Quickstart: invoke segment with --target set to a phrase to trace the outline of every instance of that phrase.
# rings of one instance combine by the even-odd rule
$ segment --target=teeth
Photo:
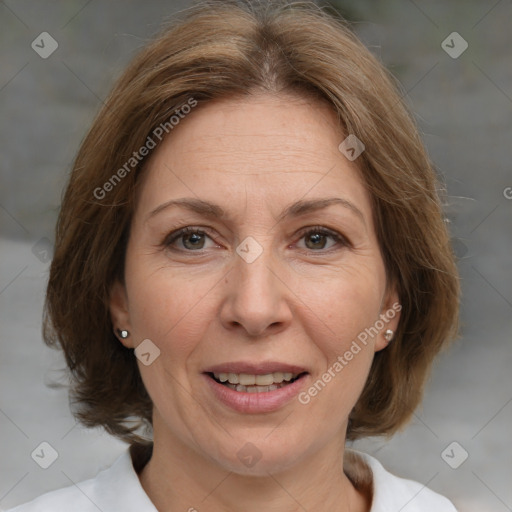
[[[214,377],[221,382],[228,382],[229,384],[240,385],[244,387],[249,386],[260,386],[267,387],[273,385],[282,383],[284,381],[289,381],[297,377],[300,374],[295,374],[288,372],[275,372],[268,374],[260,375],[225,373],[214,373]]]
[[[280,383],[284,380],[282,372],[275,372],[274,374],[273,372],[274,379],[274,383]]]
[[[286,384],[274,384],[267,386],[246,386],[239,384],[237,385],[229,383],[226,383],[227,386],[232,389],[240,392],[257,393],[272,391],[284,386]]]
[[[239,375],[239,384],[246,386],[250,385],[254,385],[256,382],[256,377],[255,375],[243,374],[243,373]]]
[[[273,374],[267,374],[265,375],[257,375],[255,378],[255,384],[258,386],[268,386],[274,383],[274,378]]]

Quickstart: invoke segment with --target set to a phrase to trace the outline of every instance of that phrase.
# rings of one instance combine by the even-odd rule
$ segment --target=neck
[[[319,451],[304,459],[299,466],[262,476],[245,475],[232,472],[223,468],[212,459],[206,457],[175,439],[162,439],[155,435],[153,451],[149,461],[140,472],[139,477],[144,490],[160,512],[197,511],[222,512],[240,510],[247,512],[260,512],[270,507],[277,512],[301,512],[305,510],[347,512],[366,512],[370,510],[371,497],[368,493],[369,487],[362,485],[358,491],[353,485],[354,478],[349,479],[343,470],[344,444],[326,445]],[[349,463],[353,467],[354,458],[349,456]],[[138,462],[144,463],[144,455]]]

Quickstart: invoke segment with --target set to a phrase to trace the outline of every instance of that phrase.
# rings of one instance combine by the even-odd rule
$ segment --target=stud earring
[[[385,340],[389,342],[393,339],[394,331],[390,329],[387,329],[384,334],[384,336]]]
[[[129,331],[125,330],[117,329],[116,331],[118,335],[121,339],[125,339],[129,337]]]

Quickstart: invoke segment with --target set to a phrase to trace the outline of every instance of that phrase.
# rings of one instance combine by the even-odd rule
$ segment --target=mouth
[[[309,373],[304,371],[299,373],[287,372],[275,372],[264,374],[234,373],[220,372],[205,372],[209,377],[218,383],[231,389],[231,390],[243,393],[265,393],[283,388],[291,384]]]
[[[215,401],[239,413],[246,414],[257,414],[274,412],[291,403],[300,391],[307,385],[310,374],[305,367],[277,361],[234,361],[227,362],[204,368],[202,374],[208,389]]]

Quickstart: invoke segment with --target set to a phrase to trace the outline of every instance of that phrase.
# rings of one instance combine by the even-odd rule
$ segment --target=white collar
[[[435,510],[437,512],[457,512],[452,503],[446,498],[429,489],[424,485],[418,482],[401,478],[387,471],[378,460],[367,454],[353,450],[349,450],[353,453],[360,456],[370,469],[372,474],[373,494],[372,506],[370,512],[388,512],[391,510],[401,510],[409,512],[430,512]]]
[[[407,510],[407,512],[420,512],[436,510],[436,512],[457,512],[450,501],[444,497],[430,490],[421,483],[398,477],[387,471],[378,460],[367,454],[354,450],[346,450],[361,458],[372,472],[373,500],[370,512],[389,512],[389,510]],[[118,495],[126,493],[126,506],[132,506],[136,503],[140,504],[138,508],[134,506],[133,510],[156,512],[156,509],[143,489],[137,474],[134,469],[128,450],[119,458],[111,469],[114,483],[116,481]],[[125,483],[121,484],[123,478]]]
[[[37,498],[31,502],[11,510],[11,512],[51,512],[71,509],[75,512],[98,512],[98,509],[105,512],[121,510],[125,512],[158,512],[143,488],[133,464],[129,448],[114,463],[111,467],[100,472],[96,477],[69,487],[50,492]],[[365,463],[370,470],[373,492],[373,503],[370,512],[386,512],[400,510],[411,512],[457,512],[450,501],[417,482],[400,478],[386,471],[376,459],[366,454],[351,450],[347,450]]]

